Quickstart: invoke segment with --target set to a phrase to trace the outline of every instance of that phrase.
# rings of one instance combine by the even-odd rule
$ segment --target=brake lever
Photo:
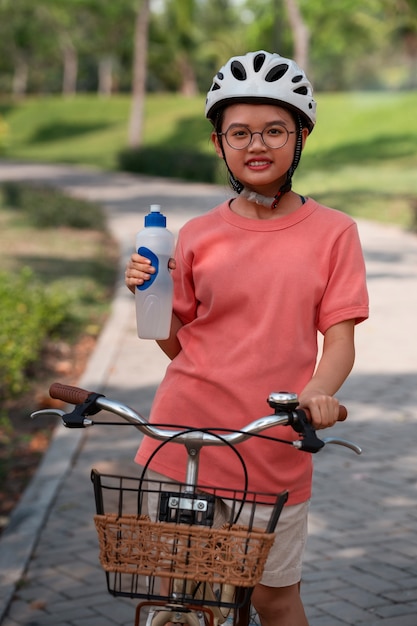
[[[331,437],[327,437],[322,440],[327,446],[327,444],[331,444],[343,446],[350,449],[356,453],[356,454],[361,455],[362,453],[362,448],[356,444],[350,441],[338,438]]]
[[[94,423],[91,419],[87,418],[82,415],[74,415],[75,411],[70,412],[72,413],[66,414],[64,410],[56,409],[45,409],[41,410],[34,411],[30,416],[33,420],[38,417],[60,417],[64,426],[70,428],[83,428],[89,426],[94,425]]]
[[[31,414],[32,418],[42,415],[57,416],[61,417],[64,426],[68,428],[84,428],[92,425],[95,423],[90,419],[85,416],[97,414],[101,409],[96,406],[96,399],[103,396],[103,394],[91,393],[83,403],[75,405],[74,409],[69,414],[59,409],[48,409],[37,411]]]
[[[307,418],[305,411],[301,409],[296,409],[299,403],[297,394],[287,392],[275,392],[270,394],[267,401],[270,407],[274,409],[276,415],[281,411],[285,411],[288,415],[288,424],[300,435],[300,439],[292,442],[293,446],[300,450],[312,453],[317,453],[320,449],[324,447],[325,443],[318,437],[314,428]]]
[[[325,446],[325,442],[318,437],[316,431],[312,425],[307,419],[306,413],[302,409],[298,409],[293,414],[293,420],[289,423],[295,431],[301,435],[300,439],[293,442],[294,447],[300,450],[312,453],[316,453]]]
[[[56,409],[48,408],[49,409],[44,409],[35,411],[30,414],[30,418],[34,419],[38,417],[59,417],[63,418],[64,414],[65,416],[65,411],[64,411],[60,409]]]
[[[359,455],[362,454],[362,449],[356,444],[347,440],[331,437],[320,439],[317,435],[316,431],[308,419],[305,411],[301,409],[297,409],[298,403],[298,397],[296,394],[287,392],[274,392],[269,395],[267,402],[276,412],[283,411],[287,412],[289,419],[289,425],[300,435],[300,439],[292,442],[293,446],[300,450],[315,453],[322,449],[324,445],[331,444],[340,445],[350,449]],[[346,413],[340,419],[343,421],[346,417]]]
[[[362,448],[356,444],[348,440],[334,437],[325,437],[322,439],[318,438],[316,431],[306,417],[305,412],[301,410],[296,410],[297,415],[292,424],[293,429],[301,435],[301,439],[297,441],[293,442],[293,444],[297,449],[313,453],[317,452],[326,445],[330,444],[343,446],[353,451],[358,455],[362,455]]]

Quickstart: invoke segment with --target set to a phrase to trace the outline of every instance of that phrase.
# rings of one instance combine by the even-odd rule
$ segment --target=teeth
[[[269,162],[265,161],[252,161],[248,164],[251,166],[260,166],[265,165]]]

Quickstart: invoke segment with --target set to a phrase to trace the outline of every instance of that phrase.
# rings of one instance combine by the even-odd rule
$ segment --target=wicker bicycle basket
[[[246,527],[238,525],[226,526],[217,529],[191,525],[160,522],[152,522],[148,516],[107,514],[94,516],[99,539],[101,565],[105,571],[148,576],[154,576],[222,583],[228,583],[235,586],[252,587],[260,580],[269,551],[276,535],[254,528],[250,530]]]
[[[273,528],[264,529],[254,525],[258,503],[254,494],[231,492],[211,488],[207,496],[201,487],[184,501],[185,513],[192,516],[185,524],[182,516],[170,521],[161,520],[161,502],[173,496],[166,483],[147,481],[145,485],[141,479],[98,474],[94,469],[92,476],[95,487],[97,511],[94,519],[99,541],[100,563],[106,573],[109,591],[115,595],[125,595],[150,598],[171,597],[175,586],[176,597],[190,594],[190,581],[219,587],[225,585],[248,588],[253,588],[260,580],[269,551],[275,539]],[[210,507],[218,498],[227,499],[231,514],[219,527],[215,527],[214,504],[211,512]],[[271,508],[276,524],[286,496],[282,493]],[[244,525],[239,522],[242,501],[250,508],[249,522]],[[157,513],[146,510],[150,496],[158,503]],[[183,500],[181,490],[186,486],[175,483],[176,494],[175,501]],[[170,579],[162,587],[166,591],[161,591],[161,579]],[[194,513],[204,507],[207,514]]]

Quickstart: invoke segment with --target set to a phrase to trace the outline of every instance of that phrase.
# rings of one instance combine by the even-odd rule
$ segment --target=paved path
[[[360,221],[360,231],[367,263],[373,317],[357,330],[357,359],[355,370],[338,396],[351,409],[349,422],[337,426],[337,433],[361,444],[365,452],[358,458],[345,449],[328,448],[315,458],[314,496],[311,510],[310,535],[304,569],[303,596],[311,626],[417,626],[417,455],[414,448],[417,437],[417,352],[416,321],[417,299],[417,238],[398,229]],[[97,544],[92,522],[93,502],[89,474],[92,465],[103,471],[135,471],[132,460],[137,444],[131,433],[96,428],[82,433],[59,428],[36,476],[25,493],[0,544],[0,621],[3,626],[125,626],[133,624],[132,601],[111,598],[105,591],[104,576],[97,563]],[[168,216],[170,228],[175,230],[193,215],[208,209],[227,195],[226,189],[118,174],[106,174],[72,168],[0,163],[0,180],[36,180],[55,185],[77,195],[103,203],[108,212],[110,226],[121,246],[123,267],[149,203],[159,202]],[[148,413],[152,398],[167,362],[152,342],[140,341],[135,336],[133,301],[123,284],[121,275],[111,315],[79,385],[100,391]]]

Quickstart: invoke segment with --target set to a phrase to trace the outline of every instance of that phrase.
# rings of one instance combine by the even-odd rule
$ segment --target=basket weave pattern
[[[254,587],[260,580],[267,557],[275,537],[273,533],[267,533],[259,529],[235,525],[216,529],[211,527],[160,522],[152,522],[147,515],[132,515],[102,514],[94,517],[99,540],[100,554],[100,563],[105,571],[150,576],[166,577],[187,580],[196,580],[214,583],[228,583],[235,586]]]

